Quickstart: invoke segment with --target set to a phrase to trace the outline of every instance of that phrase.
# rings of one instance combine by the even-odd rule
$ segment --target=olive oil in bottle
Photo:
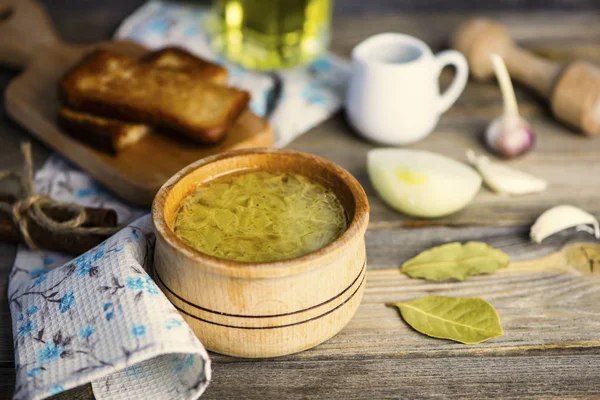
[[[288,68],[307,63],[325,51],[329,43],[332,0],[214,0],[216,20],[212,27],[212,45],[230,60],[246,68],[262,70],[270,70]]]

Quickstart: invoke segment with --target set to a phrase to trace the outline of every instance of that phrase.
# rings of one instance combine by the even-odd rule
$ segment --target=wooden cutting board
[[[23,68],[24,72],[8,85],[5,95],[6,110],[10,116],[55,150],[85,170],[92,176],[122,197],[138,205],[149,206],[156,192],[167,179],[185,166],[208,155],[235,149],[272,146],[272,131],[267,121],[246,110],[232,128],[223,142],[208,146],[179,141],[159,134],[152,134],[115,156],[105,154],[74,140],[59,129],[56,124],[56,115],[58,106],[57,91],[58,81],[65,72],[86,53],[99,46],[137,57],[144,53],[145,49],[131,42],[113,41],[87,46],[74,46],[61,41],[58,37],[49,18],[42,7],[33,0],[0,0],[0,63]]]

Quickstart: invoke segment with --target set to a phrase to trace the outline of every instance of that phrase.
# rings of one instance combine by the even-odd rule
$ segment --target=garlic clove
[[[600,231],[599,224],[596,218],[592,215],[579,208],[569,205],[559,205],[546,211],[539,216],[530,230],[530,236],[533,241],[540,244],[545,238],[565,229],[573,227],[578,227],[592,224],[594,236],[600,240]]]
[[[532,175],[498,163],[492,163],[486,156],[476,156],[473,150],[467,149],[467,158],[469,162],[481,175],[486,185],[496,193],[515,195],[522,195],[544,191],[547,187],[547,182]]]

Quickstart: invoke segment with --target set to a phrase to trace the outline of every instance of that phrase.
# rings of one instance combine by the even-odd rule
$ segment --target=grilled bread
[[[101,117],[87,113],[77,111],[61,105],[58,115],[58,122],[60,127],[71,136],[97,149],[114,155],[126,147],[135,144],[152,129],[147,125],[136,123],[131,123],[115,119]],[[176,47],[169,47],[150,52],[141,58],[140,61],[153,67],[166,69],[194,75],[198,79],[202,79],[223,85],[227,83],[228,75],[227,70],[219,65],[202,59],[193,55],[187,51]]]
[[[199,79],[192,74],[181,72],[171,68],[156,68],[148,63],[152,62],[152,58],[146,63],[140,62],[130,57],[113,53],[106,50],[97,50],[87,56],[65,76],[60,85],[60,96],[63,103],[69,108],[99,116],[137,123],[144,123],[163,129],[176,131],[202,143],[216,143],[225,136],[227,130],[247,106],[250,95],[244,91],[219,85],[209,81]],[[174,51],[164,53],[172,57]]]

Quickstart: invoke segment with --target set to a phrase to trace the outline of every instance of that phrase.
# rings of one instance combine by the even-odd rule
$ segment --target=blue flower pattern
[[[54,362],[59,359],[63,352],[64,348],[61,346],[56,345],[53,341],[47,341],[44,345],[37,353],[38,362],[41,364],[45,364]]]
[[[73,263],[76,269],[76,272],[79,277],[87,276],[93,267],[92,261],[91,259],[92,257],[87,256],[83,256],[78,258]]]
[[[42,373],[42,368],[38,367],[34,367],[27,372],[27,376],[30,378],[33,378],[40,377]]]
[[[59,306],[59,310],[62,314],[63,313],[67,312],[75,303],[75,298],[73,292],[74,291],[69,291],[60,299]]]
[[[146,326],[142,324],[134,324],[131,329],[131,333],[134,338],[140,338],[146,335]]]
[[[50,395],[55,395],[60,393],[64,391],[64,389],[62,385],[54,385],[50,387],[49,392]]]
[[[103,306],[103,310],[105,313],[105,321],[109,321],[113,320],[116,315],[122,313],[122,306],[119,304],[115,306],[112,302],[108,302],[110,303],[105,303]]]
[[[33,286],[36,287],[37,287],[44,283],[47,279],[47,274],[45,274],[38,276],[34,281]]]
[[[28,320],[22,324],[18,326],[17,330],[17,334],[20,338],[21,337],[29,335],[34,331],[36,327],[34,323],[30,320]]]
[[[134,291],[139,291],[147,293],[151,295],[155,295],[159,293],[158,287],[152,280],[149,276],[144,277],[138,276],[135,276],[126,278],[126,285],[127,289]]]
[[[183,322],[180,320],[173,318],[168,320],[165,326],[166,326],[166,328],[170,330],[173,329],[177,328],[181,326]]]
[[[81,256],[77,258],[73,261],[73,265],[75,269],[76,274],[78,277],[93,276],[97,273],[97,268],[96,263],[103,258],[106,252],[106,248],[101,244],[96,250],[88,252]]]
[[[159,290],[157,285],[152,280],[149,276],[146,276],[145,281],[145,288],[146,292],[152,295],[155,295],[159,293]]]
[[[39,307],[35,305],[34,305],[30,307],[26,310],[26,315],[31,316],[35,314],[39,311]]]
[[[127,288],[133,290],[143,290],[144,288],[144,281],[142,277],[138,276],[134,277],[128,277],[126,281]]]
[[[88,326],[81,327],[79,333],[80,337],[84,339],[88,339],[95,331],[95,327],[91,325],[86,325]]]

